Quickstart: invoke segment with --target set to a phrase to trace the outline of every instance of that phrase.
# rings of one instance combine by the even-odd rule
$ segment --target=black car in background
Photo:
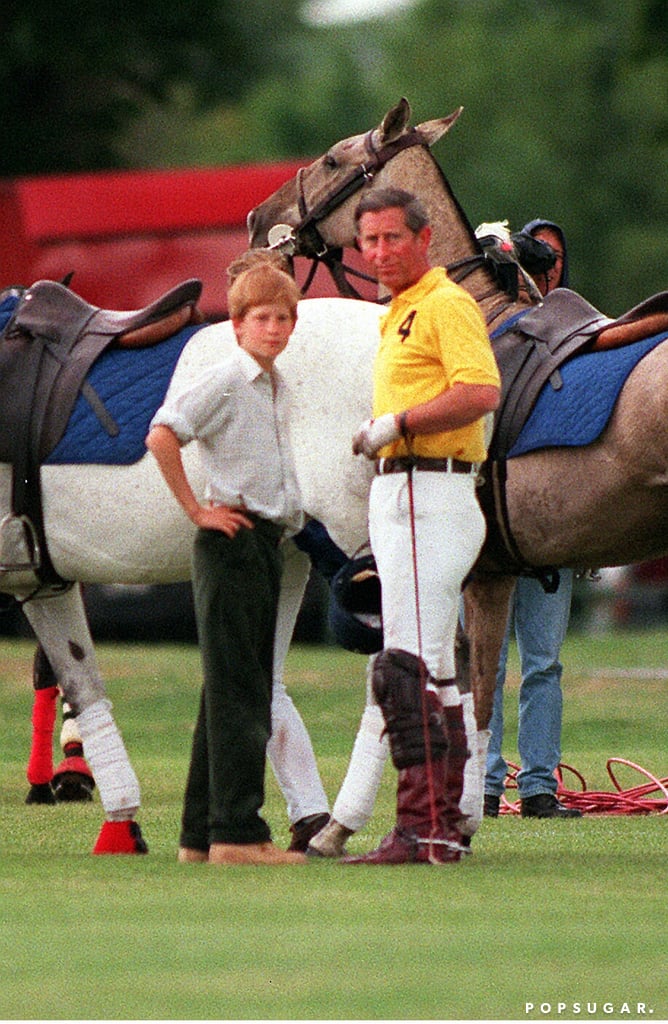
[[[84,586],[84,599],[93,639],[104,641],[134,641],[138,642],[165,641],[196,643],[197,637],[191,584],[187,582],[151,585],[99,584]],[[295,630],[294,639],[299,642],[326,642],[327,628],[329,590],[324,578],[313,572],[307,586]],[[32,631],[18,603],[12,597],[3,601],[0,595],[0,636],[32,636]]]

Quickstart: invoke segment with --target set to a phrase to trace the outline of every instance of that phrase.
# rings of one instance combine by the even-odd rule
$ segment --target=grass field
[[[216,868],[176,864],[179,817],[200,676],[196,647],[100,645],[98,652],[117,719],[142,786],[141,824],[151,852],[145,857],[92,857],[90,853],[103,818],[98,796],[90,805],[26,806],[26,768],[30,733],[32,644],[24,641],[0,642],[0,770],[0,1019],[507,1019],[667,1019],[668,817],[589,817],[576,822],[525,821],[512,815],[485,821],[474,841],[474,855],[458,865],[361,868],[320,861],[296,868]],[[569,637],[565,647],[563,760],[581,771],[591,789],[612,789],[605,767],[608,756],[628,757],[660,777],[668,776],[668,633],[651,632]],[[327,791],[332,801],[344,774],[362,706],[365,659],[329,648],[295,647],[289,657],[286,680],[311,733]],[[393,824],[395,771],[389,765],[370,827],[350,842],[350,850],[369,850]],[[287,846],[288,829],[282,797],[269,777],[266,812],[277,842]],[[507,705],[506,756],[515,761],[517,665],[511,650]],[[644,781],[631,772],[624,785]]]

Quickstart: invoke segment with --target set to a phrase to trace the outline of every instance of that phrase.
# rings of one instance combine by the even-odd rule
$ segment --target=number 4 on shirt
[[[417,311],[413,309],[399,326],[397,333],[401,336],[402,342],[408,338],[410,334],[413,322],[415,318]]]

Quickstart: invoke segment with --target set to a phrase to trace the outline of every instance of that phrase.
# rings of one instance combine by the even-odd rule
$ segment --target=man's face
[[[430,228],[426,227],[416,234],[407,227],[403,209],[393,207],[378,211],[369,211],[362,214],[359,221],[357,241],[363,257],[374,271],[380,283],[387,287],[393,297],[415,284],[429,268],[427,252],[431,235]]]

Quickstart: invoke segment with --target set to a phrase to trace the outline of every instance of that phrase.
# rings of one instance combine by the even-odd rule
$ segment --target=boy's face
[[[285,348],[295,325],[296,319],[288,305],[280,302],[251,307],[242,319],[233,319],[233,325],[239,345],[254,358],[263,369],[270,371],[277,357]]]

